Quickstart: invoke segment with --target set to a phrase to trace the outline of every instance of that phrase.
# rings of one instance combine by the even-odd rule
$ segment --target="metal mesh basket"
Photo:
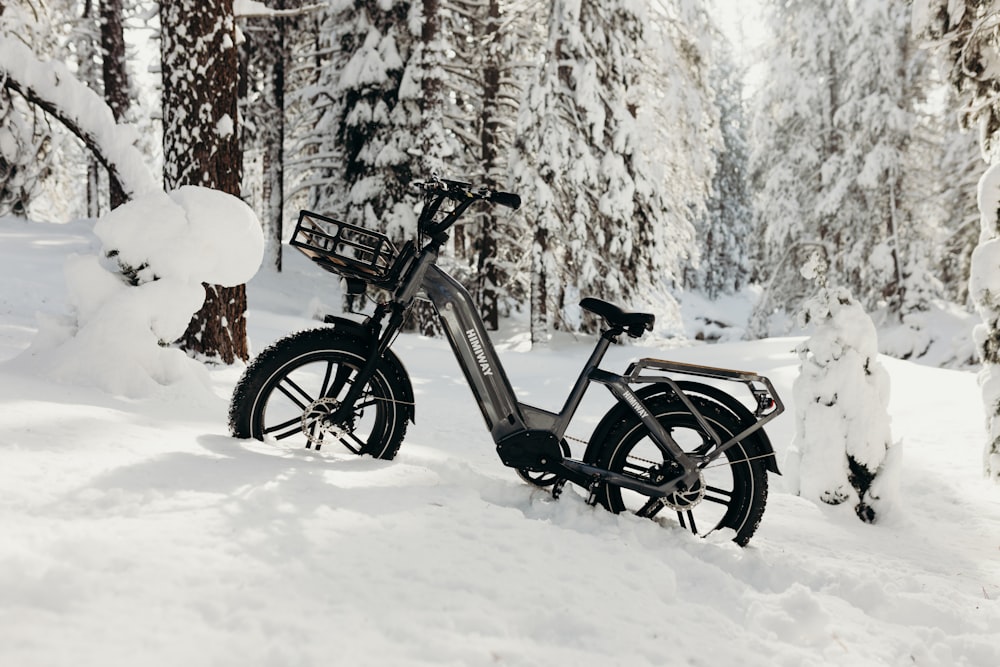
[[[388,280],[396,254],[396,249],[385,235],[308,211],[301,211],[300,216],[290,243],[323,268],[346,277],[357,278],[378,284]]]

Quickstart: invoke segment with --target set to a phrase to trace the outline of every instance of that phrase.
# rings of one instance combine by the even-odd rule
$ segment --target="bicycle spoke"
[[[335,365],[333,361],[327,361],[326,367],[319,394],[322,398],[328,396],[327,391],[332,373],[333,369]]]
[[[290,400],[303,410],[306,410],[308,405],[314,402],[313,398],[286,375],[278,384],[276,388]],[[305,398],[305,402],[301,401],[299,397]],[[294,391],[299,395],[297,396],[292,392]],[[285,385],[288,385],[287,389]]]
[[[728,491],[717,487],[707,486],[704,500],[727,506],[732,502],[732,491]]]
[[[361,454],[363,449],[367,444],[359,438],[353,433],[348,433],[338,439],[350,451],[355,454]],[[348,440],[348,438],[358,444],[356,447],[352,446]]]
[[[355,410],[359,411],[376,404],[377,401],[373,398],[368,397],[370,398],[364,402],[360,402],[355,404]]]
[[[287,432],[279,433],[273,436],[275,439],[280,440],[284,439],[301,431],[301,417],[296,417],[280,424],[275,425],[269,428],[263,430],[264,435],[271,435],[283,429],[289,429]]]
[[[698,533],[695,520],[694,515],[692,510],[687,510],[686,514],[688,518],[690,530],[691,530],[693,534],[697,535]],[[680,515],[680,512],[677,513]]]

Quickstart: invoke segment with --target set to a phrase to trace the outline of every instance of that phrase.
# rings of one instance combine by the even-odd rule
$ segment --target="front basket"
[[[323,268],[346,277],[357,278],[377,284],[387,281],[396,253],[395,248],[385,235],[308,211],[301,211],[295,230],[290,243]]]

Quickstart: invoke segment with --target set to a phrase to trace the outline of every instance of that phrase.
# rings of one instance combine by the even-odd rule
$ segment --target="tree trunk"
[[[115,121],[121,121],[129,108],[129,85],[126,67],[126,58],[123,28],[123,15],[122,0],[100,0],[100,25],[102,56],[102,69],[105,99],[112,111]],[[110,207],[113,209],[127,201],[125,193],[116,179],[110,177]]]
[[[169,190],[185,185],[203,186],[240,196],[242,158],[237,129],[238,115],[238,61],[233,0],[163,0],[161,4],[164,150],[164,187]],[[238,358],[248,359],[245,316],[246,304],[245,286],[227,287],[206,285],[206,300],[201,310],[195,314],[180,342],[185,351],[231,364]]]
[[[492,188],[498,186],[495,177],[497,169],[500,118],[498,112],[500,85],[500,65],[497,52],[500,35],[500,15],[499,0],[488,0],[486,21],[484,27],[484,41],[487,51],[484,57],[482,95],[482,106],[480,116],[481,161],[486,174],[486,185]],[[503,279],[498,264],[497,217],[492,208],[482,213],[480,231],[477,281],[479,309],[487,329],[496,331],[499,327],[499,311],[498,298],[499,286]]]
[[[284,196],[285,89],[285,63],[287,43],[286,34],[288,19],[277,15],[270,29],[270,39],[265,44],[265,53],[261,54],[266,71],[265,94],[267,98],[264,104],[269,120],[264,126],[263,183],[264,219],[267,260],[279,272],[282,268],[282,249]],[[286,9],[286,0],[272,0],[271,7],[278,10]]]

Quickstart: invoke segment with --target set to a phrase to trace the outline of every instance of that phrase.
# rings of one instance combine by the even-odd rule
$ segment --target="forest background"
[[[532,338],[541,341],[553,331],[589,329],[576,303],[587,294],[657,312],[659,332],[710,338],[760,337],[790,332],[802,304],[817,288],[798,271],[815,254],[826,267],[825,281],[848,288],[877,322],[882,352],[954,367],[976,363],[971,334],[935,341],[942,316],[966,323],[973,309],[968,287],[972,252],[980,237],[975,185],[986,165],[976,131],[963,131],[955,117],[961,103],[935,57],[935,42],[914,30],[909,0],[774,0],[742,6],[756,14],[749,48],[733,49],[732,3],[706,1],[480,0],[273,0],[269,1],[1,0],[0,32],[28,44],[40,61],[57,61],[106,98],[117,118],[140,127],[139,145],[155,173],[176,184],[176,158],[164,159],[162,72],[172,61],[203,57],[165,37],[161,20],[168,9],[236,18],[239,101],[232,134],[242,155],[238,190],[262,220],[269,241],[266,264],[280,271],[282,246],[301,207],[387,232],[396,241],[414,235],[417,199],[409,183],[433,172],[520,193],[525,203],[516,215],[484,210],[455,230],[447,263],[473,293],[489,326],[516,312],[530,314]],[[74,135],[9,86],[0,93],[0,212],[48,221],[99,216],[121,200],[98,161]],[[679,301],[704,298],[726,304],[733,295],[751,308],[719,308],[697,322],[684,322]],[[434,321],[423,316],[416,325],[431,333]]]

